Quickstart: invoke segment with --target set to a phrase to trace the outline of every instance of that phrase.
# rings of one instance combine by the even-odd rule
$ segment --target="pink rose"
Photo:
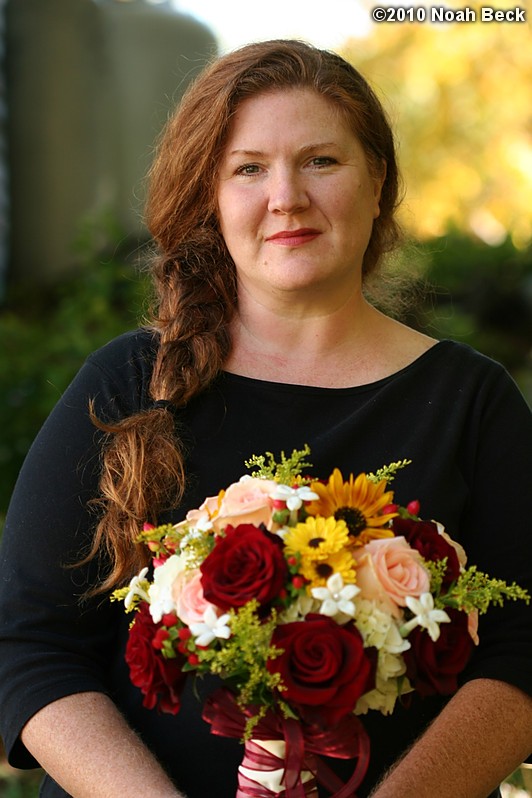
[[[258,527],[263,523],[270,531],[272,527],[271,517],[273,510],[273,501],[270,496],[277,486],[274,481],[250,477],[243,477],[240,481],[229,486],[222,499],[218,515],[213,521],[214,528],[218,531],[229,525],[236,526],[243,524],[252,524]]]
[[[193,623],[202,623],[204,612],[211,604],[205,599],[201,582],[201,571],[198,569],[191,569],[180,572],[174,582],[172,589],[172,597],[176,604],[176,611],[178,616],[182,622],[189,626]]]
[[[394,537],[385,539],[373,540],[364,546],[357,558],[357,584],[362,592],[362,597],[380,602],[396,617],[400,617],[401,613],[400,607],[406,606],[406,596],[418,597],[425,592],[429,592],[431,578],[423,566],[420,553],[411,548],[403,537]]]

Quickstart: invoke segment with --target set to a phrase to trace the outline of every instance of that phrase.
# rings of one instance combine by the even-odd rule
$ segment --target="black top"
[[[183,519],[185,512],[247,472],[243,463],[253,454],[288,452],[309,443],[315,477],[326,477],[336,465],[346,476],[407,458],[413,461],[392,483],[396,500],[403,504],[417,497],[423,517],[441,520],[483,571],[531,589],[530,483],[532,451],[532,426],[529,408],[503,367],[463,345],[444,340],[393,376],[368,385],[338,389],[291,385],[266,382],[225,373],[178,415],[187,440],[189,485],[183,505],[161,521]],[[149,406],[148,389],[154,354],[150,333],[140,330],[121,336],[89,358],[43,427],[24,463],[8,515],[0,556],[0,728],[12,765],[29,768],[37,765],[18,737],[25,722],[44,705],[70,693],[94,690],[110,694],[153,749],[189,798],[234,798],[242,746],[236,741],[215,737],[201,718],[201,704],[189,689],[176,718],[143,709],[141,693],[130,684],[122,656],[129,622],[121,605],[100,598],[80,607],[78,597],[95,578],[94,565],[79,570],[64,567],[77,560],[89,541],[94,520],[86,506],[97,490],[100,436],[89,420],[87,408],[91,396],[101,417],[118,418]],[[507,681],[532,694],[532,612],[523,602],[510,602],[481,618],[481,644],[463,678],[488,677]],[[370,773],[357,795],[362,798],[377,778],[415,738],[441,707],[440,699],[415,699],[409,709],[398,707],[391,718],[372,712],[362,718],[373,742]],[[66,793],[47,778],[41,794],[47,798],[64,798]]]

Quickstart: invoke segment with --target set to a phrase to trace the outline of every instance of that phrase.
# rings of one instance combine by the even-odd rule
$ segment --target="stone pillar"
[[[6,15],[7,76],[11,222],[10,243],[10,270],[12,279],[53,280],[68,272],[73,263],[73,246],[83,219],[109,212],[134,244],[146,236],[142,221],[143,179],[151,158],[153,143],[164,122],[190,80],[216,51],[215,39],[207,28],[192,18],[179,13],[165,0],[7,0]]]

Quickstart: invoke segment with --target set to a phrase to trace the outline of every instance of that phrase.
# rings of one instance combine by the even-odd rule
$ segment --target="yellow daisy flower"
[[[393,491],[386,491],[386,479],[374,484],[363,472],[355,478],[352,473],[346,483],[339,469],[335,468],[326,485],[315,481],[311,485],[311,490],[318,494],[319,499],[312,502],[306,508],[308,513],[312,515],[333,516],[337,521],[342,520],[346,523],[352,544],[364,546],[370,539],[393,537],[393,532],[385,527],[391,519],[396,516],[395,512],[382,514],[382,509],[393,501]]]
[[[331,553],[327,558],[313,560],[309,557],[302,557],[300,572],[310,583],[307,587],[309,594],[312,588],[325,586],[328,580],[334,573],[338,573],[346,584],[355,582],[356,575],[355,568],[355,562],[349,550],[344,549],[335,553]]]
[[[284,546],[289,554],[299,553],[303,559],[317,560],[325,558],[332,554],[337,552],[349,545],[349,530],[344,520],[336,520],[333,516],[328,518],[318,517],[308,517],[305,521],[289,529],[284,537]]]

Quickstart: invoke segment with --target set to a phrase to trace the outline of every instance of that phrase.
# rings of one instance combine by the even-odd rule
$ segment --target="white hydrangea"
[[[298,622],[304,619],[306,615],[312,612],[317,612],[319,607],[319,602],[308,595],[304,594],[298,596],[297,600],[281,613],[279,615],[279,622],[283,624],[287,623]]]
[[[399,653],[409,648],[410,644],[402,638],[394,618],[390,613],[382,609],[373,601],[366,599],[356,600],[355,601],[356,609],[356,625],[363,636],[365,647],[373,646],[379,650],[384,649],[395,653]]]
[[[176,603],[173,597],[173,586],[178,575],[186,566],[183,558],[178,555],[172,555],[161,565],[155,568],[154,573],[154,579],[148,590],[150,605],[150,613],[155,624],[159,622],[164,614],[176,611]]]
[[[395,680],[381,681],[377,677],[377,684],[375,688],[365,694],[359,699],[355,708],[355,715],[367,714],[371,710],[376,710],[385,715],[389,715],[393,712],[398,696],[399,698],[398,682]],[[402,693],[406,692],[403,689]]]

